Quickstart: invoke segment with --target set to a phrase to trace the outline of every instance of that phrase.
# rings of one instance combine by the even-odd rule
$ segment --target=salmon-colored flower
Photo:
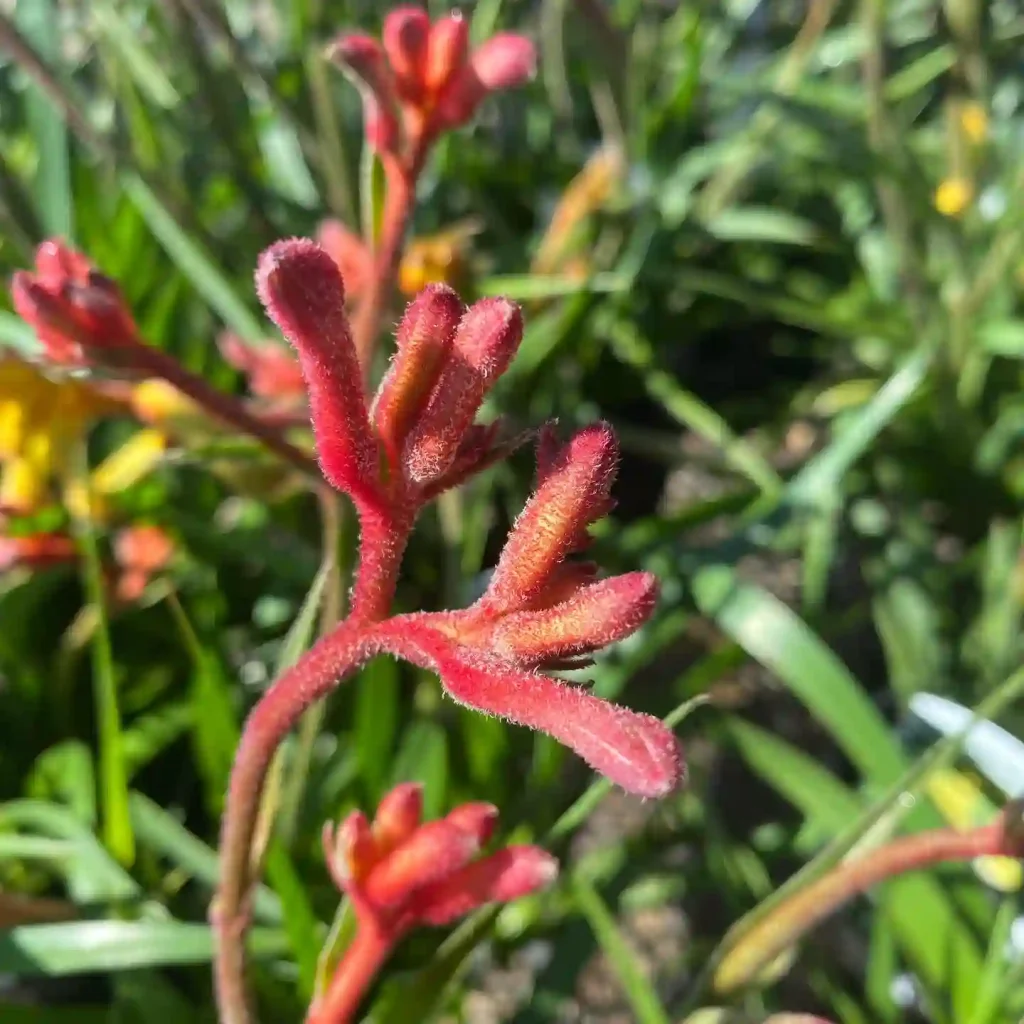
[[[113,548],[114,557],[120,571],[115,584],[115,593],[118,600],[127,603],[138,601],[153,576],[167,567],[174,553],[174,542],[168,533],[158,526],[138,524],[124,528],[115,536]]]
[[[379,966],[402,937],[415,927],[445,925],[487,903],[508,902],[551,884],[558,872],[558,862],[541,848],[529,845],[504,847],[482,858],[478,855],[495,830],[499,811],[490,804],[472,803],[459,806],[442,819],[423,823],[421,787],[403,782],[383,798],[372,824],[357,810],[336,828],[328,824],[324,830],[325,858],[334,882],[350,897],[359,929],[325,993],[311,1007],[308,1022],[327,1021],[339,1024],[350,1019],[371,976],[366,970],[367,960]]]
[[[22,318],[33,327],[49,362],[64,366],[77,366],[96,361],[111,366],[120,366],[131,360],[125,357],[139,342],[137,328],[116,283],[96,270],[86,258],[58,239],[48,239],[36,251],[36,272],[20,271],[13,276],[11,291],[15,309]]]
[[[494,36],[475,49],[470,50],[468,21],[457,11],[432,23],[425,9],[405,5],[391,10],[384,21],[381,43],[366,35],[346,34],[336,39],[329,54],[352,77],[363,94],[367,139],[381,153],[420,151],[440,133],[463,125],[473,117],[484,98],[493,92],[518,86],[533,76],[536,58],[533,44],[521,35],[505,33]]]
[[[249,344],[231,332],[223,332],[217,341],[221,352],[227,362],[246,376],[250,392],[258,398],[291,404],[305,400],[305,385],[300,366],[293,353],[273,342],[256,345]]]
[[[19,568],[31,570],[44,569],[74,561],[78,555],[73,540],[66,534],[58,532],[40,532],[23,535],[0,533],[0,573]]]

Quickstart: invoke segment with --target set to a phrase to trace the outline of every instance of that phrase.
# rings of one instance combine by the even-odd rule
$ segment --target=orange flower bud
[[[375,816],[372,829],[377,848],[381,855],[391,852],[396,847],[407,840],[421,823],[423,799],[421,784],[408,782],[398,785],[382,798]]]
[[[431,28],[424,76],[426,89],[432,93],[439,91],[460,71],[465,64],[468,52],[469,38],[469,26],[467,20],[457,11],[436,22]]]
[[[448,813],[444,820],[462,829],[474,837],[479,846],[485,845],[490,839],[497,824],[499,812],[497,807],[491,804],[479,802],[471,802],[457,807]]]

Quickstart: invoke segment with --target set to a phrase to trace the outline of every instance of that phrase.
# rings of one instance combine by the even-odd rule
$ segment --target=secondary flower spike
[[[470,51],[468,22],[458,10],[431,23],[425,9],[404,5],[391,11],[384,20],[381,43],[366,35],[348,34],[340,36],[331,46],[329,54],[355,82],[363,94],[367,137],[378,152],[398,155],[412,163],[441,132],[467,124],[488,94],[520,85],[533,76],[536,61],[535,48],[526,37],[512,33],[499,34]]]
[[[13,275],[11,291],[14,306],[18,314],[33,327],[49,361],[63,366],[78,366],[93,362],[114,366],[126,365],[125,353],[140,344],[136,326],[116,283],[98,272],[85,257],[56,238],[42,243],[36,250],[36,272],[18,271]]]
[[[510,901],[551,884],[558,872],[557,861],[539,847],[527,845],[505,847],[483,858],[478,855],[493,833],[499,812],[491,804],[471,803],[456,808],[442,819],[423,823],[421,787],[403,782],[383,798],[372,824],[357,810],[336,828],[326,825],[323,836],[326,864],[337,886],[350,897],[357,924],[357,932],[323,996],[312,1004],[308,1024],[324,1021],[336,1024],[351,1020],[372,977],[366,965],[378,969],[399,941],[414,927],[445,925],[487,903]]]

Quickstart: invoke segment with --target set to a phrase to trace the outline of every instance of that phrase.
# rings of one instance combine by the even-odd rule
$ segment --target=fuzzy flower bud
[[[370,37],[358,34],[347,34],[338,38],[328,49],[328,57],[341,67],[361,92],[363,98],[367,140],[379,153],[394,150],[400,136],[394,81],[392,70],[379,43]]]
[[[446,285],[431,285],[424,289],[408,307],[396,334],[397,349],[389,370],[380,387],[373,411],[375,426],[393,467],[398,470],[403,443],[427,401],[450,350],[464,309],[456,293]]]
[[[525,665],[535,665],[590,653],[630,636],[649,618],[655,607],[658,587],[656,578],[651,573],[635,572],[583,586],[568,600],[543,610],[513,613],[502,618],[492,634],[495,649],[513,661]]]
[[[506,299],[482,299],[469,308],[461,320],[453,342],[451,355],[442,368],[427,406],[411,434],[405,452],[405,468],[410,479],[421,486],[441,477],[451,465],[487,393],[512,360],[522,339],[522,317],[518,306]]]
[[[460,72],[465,65],[468,53],[469,39],[469,26],[467,21],[458,11],[437,21],[431,29],[424,77],[426,89],[432,93],[438,93]]]
[[[497,808],[491,804],[479,802],[475,802],[462,805],[452,810],[444,819],[448,822],[473,836],[479,847],[485,845],[492,836],[497,824],[499,813]]]
[[[404,99],[415,102],[422,96],[424,68],[427,59],[428,39],[431,33],[429,17],[423,9],[411,6],[403,6],[393,10],[385,17],[382,32],[383,48],[393,72],[399,95]]]
[[[344,286],[332,257],[310,240],[295,239],[276,243],[262,254],[257,273],[257,290],[268,313],[297,352],[306,383],[318,454],[324,475],[336,487],[358,500],[374,497],[377,472],[376,442],[371,433],[358,362],[344,306]]]
[[[422,820],[423,794],[420,784],[406,782],[398,785],[382,798],[373,822],[372,831],[378,850],[389,852],[408,839],[420,825]]]
[[[587,526],[609,510],[611,486],[615,475],[618,458],[617,442],[610,427],[603,423],[584,428],[576,434],[543,474],[540,484],[514,525],[481,605],[491,613],[502,614],[525,608],[543,592],[556,568],[570,552],[578,548],[585,539]]]

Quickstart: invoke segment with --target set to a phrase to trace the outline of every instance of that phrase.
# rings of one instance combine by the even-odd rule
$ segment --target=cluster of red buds
[[[540,889],[554,880],[559,869],[555,858],[533,845],[508,846],[480,858],[480,850],[490,841],[498,820],[498,808],[481,802],[461,805],[439,820],[423,823],[421,787],[403,782],[384,797],[371,824],[362,812],[354,812],[335,829],[329,822],[323,833],[326,864],[336,884],[349,897],[357,922],[357,932],[325,992],[311,1007],[308,1020],[341,1024],[352,1017],[369,980],[402,937],[415,927],[445,925],[488,903],[507,902]]]
[[[549,427],[539,435],[537,488],[511,532],[485,594],[471,607],[457,611],[423,612],[389,618],[380,593],[394,576],[373,569],[396,564],[415,516],[424,503],[508,453],[523,437],[501,440],[501,423],[475,423],[484,398],[514,357],[523,335],[519,307],[505,299],[486,298],[467,308],[447,285],[429,285],[409,306],[397,330],[397,351],[371,405],[366,401],[344,307],[344,290],[332,258],[312,241],[297,239],[276,243],[261,257],[257,286],[270,315],[296,349],[305,376],[320,465],[329,482],[352,498],[363,520],[360,571],[353,600],[353,616],[366,621],[366,641],[436,670],[448,694],[464,705],[551,734],[625,789],[644,796],[664,795],[679,782],[683,769],[676,737],[659,720],[617,706],[540,671],[580,667],[596,651],[633,633],[652,613],[658,589],[654,577],[641,571],[598,581],[594,564],[570,557],[588,545],[588,526],[612,509],[611,490],[618,459],[616,438],[606,423],[584,428],[562,447]]]
[[[98,362],[108,365],[119,365],[139,343],[137,328],[117,284],[94,268],[85,256],[75,251],[58,239],[49,239],[36,249],[36,272],[20,271],[13,275],[11,293],[16,311],[35,331],[48,361],[54,365],[73,367]]]
[[[468,123],[487,94],[522,84],[534,74],[535,48],[526,37],[510,33],[498,34],[471,51],[468,21],[457,11],[432,23],[424,9],[410,6],[393,9],[384,19],[381,42],[362,34],[344,34],[332,44],[330,55],[353,79],[363,95],[367,139],[380,154],[393,154],[412,162],[412,154],[422,152],[439,133]]]

